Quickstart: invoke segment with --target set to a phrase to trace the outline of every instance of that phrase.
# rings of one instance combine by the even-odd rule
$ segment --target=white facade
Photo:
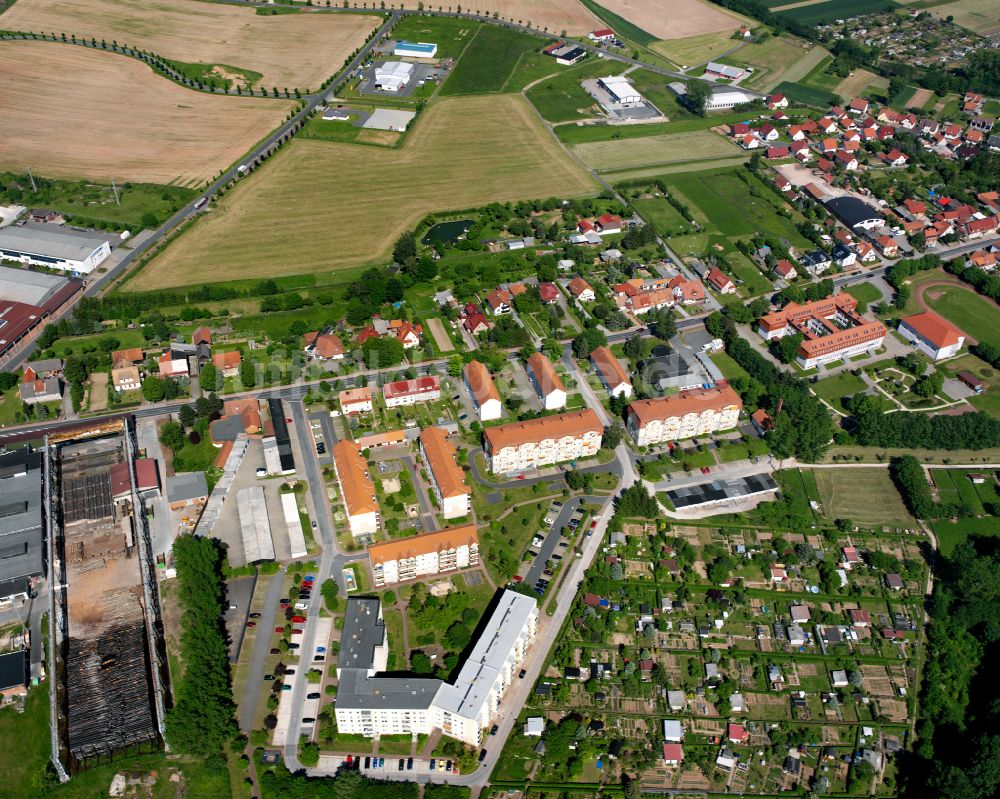
[[[388,561],[373,566],[374,584],[380,587],[410,580],[429,575],[433,575],[478,565],[479,561],[479,549],[477,543],[464,543],[452,549],[431,551]]]
[[[413,405],[420,402],[434,401],[440,399],[440,387],[430,390],[409,392],[389,397],[384,397],[386,406],[388,408]]]
[[[387,62],[376,67],[374,74],[374,82],[384,91],[400,91],[408,84],[412,76],[413,64],[405,62]]]
[[[630,413],[627,422],[628,430],[638,446],[644,446],[674,441],[734,428],[738,422],[740,409],[737,405],[721,409],[707,408],[700,412],[692,412],[677,416],[672,416],[662,420],[656,419],[650,420],[640,426],[636,417]]]
[[[480,406],[473,395],[473,401],[477,408],[479,417],[481,421],[490,421],[500,419],[502,414],[502,405],[499,399],[491,398],[485,400]]]
[[[925,338],[906,324],[905,319],[899,323],[898,332],[908,341],[913,344],[922,352],[935,361],[952,357],[959,352],[965,341],[964,335],[960,336],[956,342],[940,347]]]
[[[565,461],[595,456],[599,450],[602,437],[601,432],[589,431],[579,436],[569,435],[556,438],[546,437],[534,442],[527,442],[516,447],[505,447],[489,453],[490,469],[495,473],[501,474],[528,470]]]
[[[560,389],[552,389],[548,394],[542,397],[545,410],[556,410],[565,407],[567,397],[566,392]]]
[[[96,233],[89,233],[49,224],[33,226],[7,226],[0,231],[0,260],[13,261],[83,274],[89,274],[111,254],[110,242]]]
[[[622,105],[636,105],[642,103],[643,99],[641,95],[630,83],[625,77],[619,76],[609,76],[598,80],[599,85],[610,95],[613,102]]]

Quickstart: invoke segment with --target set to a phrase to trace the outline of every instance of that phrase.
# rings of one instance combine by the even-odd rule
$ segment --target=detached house
[[[526,369],[538,394],[542,401],[545,410],[554,410],[565,407],[567,394],[565,386],[550,359],[541,352],[536,352],[527,360]]]

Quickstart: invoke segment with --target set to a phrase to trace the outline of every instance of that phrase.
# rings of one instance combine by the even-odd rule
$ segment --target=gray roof
[[[349,597],[346,604],[345,617],[337,665],[342,669],[354,668],[368,671],[374,667],[374,649],[386,640],[386,632],[384,622],[380,612],[380,603],[377,598],[365,597]]]
[[[48,377],[41,380],[41,390],[38,390],[37,381],[23,382],[19,384],[19,392],[20,398],[24,401],[28,401],[41,397],[61,397],[60,380],[56,377]]]
[[[42,305],[68,281],[65,277],[5,266],[0,266],[0,295],[7,300],[38,306]]]
[[[430,678],[395,677],[377,677],[369,678],[365,669],[346,668],[341,670],[338,686],[336,706],[341,709],[373,709],[383,707],[393,709],[427,709],[432,704],[439,689],[443,684],[441,680]]]
[[[51,371],[61,371],[63,368],[63,361],[58,358],[49,358],[28,362],[24,364],[24,369],[31,368],[37,373]]]
[[[167,493],[168,501],[172,503],[208,496],[208,490],[205,471],[182,473],[167,478]]]
[[[0,655],[0,691],[19,686],[25,686],[27,682],[27,659],[24,651],[16,651]]]
[[[0,581],[7,581],[22,577],[42,574],[43,554],[41,460],[39,453],[30,453],[23,449],[0,456]]]
[[[869,205],[856,197],[844,196],[828,199],[824,205],[847,226],[852,229],[864,223],[874,220],[884,220],[884,216]]]
[[[51,225],[22,225],[0,229],[0,249],[9,250],[64,260],[82,261],[88,257],[104,242],[110,243],[114,236]]]

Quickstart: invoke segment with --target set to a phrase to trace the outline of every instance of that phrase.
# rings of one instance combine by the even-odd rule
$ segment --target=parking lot
[[[661,111],[644,97],[642,103],[622,105],[614,101],[609,93],[599,85],[597,79],[589,79],[581,82],[583,87],[600,105],[607,113],[610,118],[615,119],[639,121],[650,121],[662,117]]]
[[[377,87],[374,80],[376,68],[388,62],[384,60],[370,62],[363,68],[361,80],[357,88],[358,92],[367,95],[398,98],[409,97],[427,81],[443,81],[448,74],[446,69],[430,64],[408,62],[402,59],[391,59],[395,61],[404,61],[404,63],[412,63],[413,67],[410,81],[398,91],[384,91]]]
[[[458,774],[456,763],[446,759],[401,757],[397,755],[376,756],[320,754],[318,768],[325,770],[335,770],[345,764],[349,768],[356,768],[363,774],[370,777],[384,779],[411,779],[415,776],[426,776],[431,780],[435,774],[443,777],[446,773]],[[447,770],[450,763],[451,769]]]
[[[519,574],[525,584],[531,586],[539,596],[544,594],[563,560],[567,557],[572,557],[571,545],[585,519],[585,511],[580,509],[581,500],[577,498],[564,503],[560,501],[554,501],[550,506],[544,520],[548,531],[540,531],[534,538],[526,554],[525,564],[530,564],[525,571],[524,564]]]

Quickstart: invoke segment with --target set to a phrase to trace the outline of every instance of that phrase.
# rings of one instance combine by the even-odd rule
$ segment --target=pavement
[[[260,610],[261,616],[258,622],[258,629],[248,669],[248,678],[238,705],[238,718],[240,730],[245,733],[252,730],[261,691],[267,658],[271,647],[272,635],[270,634],[275,624],[283,587],[283,582],[287,569],[283,567],[280,571],[270,576],[265,590],[264,603]]]

